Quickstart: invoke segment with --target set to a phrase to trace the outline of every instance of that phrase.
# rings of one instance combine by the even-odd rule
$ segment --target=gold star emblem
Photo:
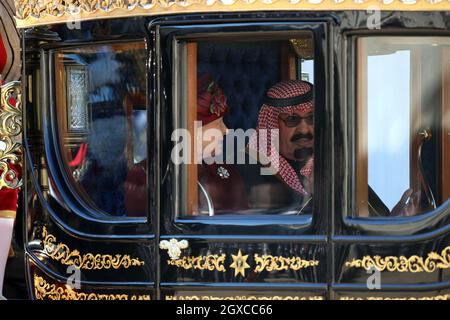
[[[244,255],[243,257],[241,250],[240,249],[237,255],[232,255],[233,263],[229,267],[235,269],[235,277],[239,274],[241,274],[244,278],[245,276],[245,269],[250,268],[249,264],[247,263],[248,255]]]

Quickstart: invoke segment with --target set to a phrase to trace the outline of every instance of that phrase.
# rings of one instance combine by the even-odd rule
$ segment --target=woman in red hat
[[[198,214],[220,215],[232,211],[237,211],[246,210],[248,206],[245,195],[245,185],[241,175],[235,166],[224,163],[223,164],[214,162],[209,164],[204,161],[198,167],[198,184],[199,188],[198,207]],[[211,150],[217,150],[222,152],[222,148],[219,144],[223,141],[223,137],[229,131],[223,121],[229,109],[227,97],[223,91],[210,75],[205,74],[198,78],[197,93],[197,121],[201,121],[203,134],[209,129],[214,129],[220,131],[222,135],[221,139],[215,139],[212,141],[207,141],[202,137],[197,137],[202,140],[203,148],[198,152],[203,152],[207,147]]]
[[[241,197],[245,192],[244,184],[240,175],[234,166],[214,163],[209,165],[203,161],[198,166],[198,179],[197,183],[199,193],[197,210],[191,214],[204,214],[213,215],[232,210],[239,210],[247,208],[245,197]],[[210,129],[219,130],[223,136],[227,133],[227,129],[223,121],[223,117],[227,112],[229,108],[226,95],[210,75],[205,74],[198,77],[197,90],[197,115],[196,120],[201,122],[202,130],[198,130],[199,133],[204,133]],[[141,217],[147,215],[147,186],[146,182],[147,176],[147,158],[136,165],[129,171],[125,184],[125,209],[128,216],[137,217]],[[206,141],[203,136],[196,137],[202,141],[202,148],[196,152],[203,153],[207,146],[210,150],[221,150],[220,143],[222,139],[218,139],[211,141]]]

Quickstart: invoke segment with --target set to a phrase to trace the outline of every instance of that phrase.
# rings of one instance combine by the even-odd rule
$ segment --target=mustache
[[[291,142],[296,142],[297,140],[304,139],[312,140],[313,139],[313,135],[309,133],[308,134],[298,133],[299,134],[295,134],[291,139]]]

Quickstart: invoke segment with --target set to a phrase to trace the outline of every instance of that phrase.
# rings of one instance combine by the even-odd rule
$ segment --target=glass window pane
[[[146,51],[144,42],[133,42],[107,45],[96,45],[60,50],[55,53],[57,114],[59,135],[65,169],[78,194],[85,202],[99,210],[106,216],[134,217],[147,215],[147,148],[146,134],[147,130],[146,71]]]
[[[448,164],[442,161],[449,147],[446,129],[445,114],[449,112],[448,96],[450,88],[448,77],[450,61],[450,39],[442,37],[364,37],[357,40],[358,59],[357,76],[357,160],[357,194],[358,212],[359,216],[409,216],[416,215],[432,210],[450,197],[449,193],[445,191],[449,182],[444,173],[449,169]]]
[[[385,203],[391,211],[404,192],[409,187],[409,169],[410,148],[409,144],[410,122],[410,51],[402,50],[393,53],[368,57],[368,137],[368,180],[371,187]],[[385,78],[388,78],[391,85],[386,86]],[[389,113],[389,121],[384,121],[385,115]]]
[[[177,209],[181,216],[205,216],[263,214],[282,214],[295,215],[312,213],[314,147],[314,50],[311,32],[299,32],[293,35],[281,34],[276,36],[246,35],[196,41],[181,41],[178,48],[180,57],[178,86],[175,110],[181,113],[181,121],[174,125],[179,128],[185,128],[190,140],[176,133],[173,140],[179,148],[184,140],[196,151],[188,156],[189,163],[184,162],[175,168],[181,175],[178,192],[181,198],[181,206]],[[178,157],[184,152],[174,152]]]

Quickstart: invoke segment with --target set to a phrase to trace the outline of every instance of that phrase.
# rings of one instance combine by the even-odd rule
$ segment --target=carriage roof
[[[45,0],[15,0],[16,10],[16,20],[18,29],[42,25],[56,24],[74,20],[81,21],[142,16],[155,16],[175,14],[221,12],[275,11],[328,11],[361,10],[406,11],[450,11],[450,0]]]

